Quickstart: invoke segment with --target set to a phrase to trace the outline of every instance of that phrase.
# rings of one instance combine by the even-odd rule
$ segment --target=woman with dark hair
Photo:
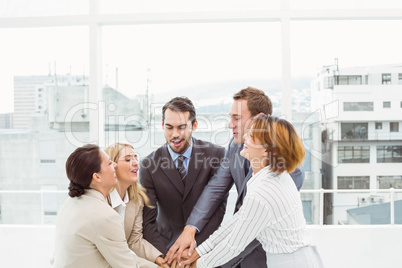
[[[299,192],[289,174],[303,161],[305,154],[302,142],[292,125],[285,120],[260,114],[254,121],[251,129],[245,136],[244,149],[239,153],[249,160],[254,175],[247,183],[247,193],[242,207],[230,220],[211,235],[208,239],[198,246],[190,258],[180,264],[194,263],[190,267],[214,267],[224,264],[241,253],[249,243],[256,239],[261,243],[267,255],[267,263],[269,268],[323,268],[321,259],[315,247],[311,245],[310,237],[307,231]]]
[[[149,199],[146,194],[144,188],[138,184],[138,177],[139,163],[136,154],[132,145],[123,143],[116,143],[105,148],[105,152],[117,165],[115,168],[117,180],[117,184],[107,198],[108,202],[121,217],[123,224],[128,245],[131,250],[140,257],[155,263],[146,267],[157,267],[157,264],[166,267],[170,267],[163,263],[163,254],[151,244],[143,238],[143,212],[144,204],[149,207]]]
[[[138,257],[128,248],[120,216],[107,204],[106,197],[117,182],[115,172],[116,163],[112,162],[105,152],[101,151],[98,146],[89,144],[78,148],[67,158],[66,169],[67,176],[70,181],[69,192],[70,197],[64,203],[58,214],[56,226],[56,235],[55,252],[53,262],[53,267],[133,267],[140,267],[149,262]]]

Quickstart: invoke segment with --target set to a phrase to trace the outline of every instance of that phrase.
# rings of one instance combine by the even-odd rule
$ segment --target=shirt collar
[[[255,184],[257,183],[258,186],[258,181],[262,178],[267,174],[272,173],[271,169],[270,171],[270,166],[268,165],[259,171],[258,173],[254,174],[254,172],[253,171],[252,177],[248,180],[247,185],[247,189],[251,189],[254,185]]]
[[[192,152],[193,144],[193,142],[191,138],[191,143],[189,147],[183,154],[179,154],[174,152],[170,147],[169,145],[167,146],[168,148],[169,153],[173,160],[174,161],[181,155],[185,156],[187,159],[191,159],[190,158]]]
[[[115,189],[108,195],[110,196],[110,200],[112,208],[115,208],[121,205],[124,205],[129,202],[128,192],[127,190],[124,199],[123,201],[117,191],[117,189]]]

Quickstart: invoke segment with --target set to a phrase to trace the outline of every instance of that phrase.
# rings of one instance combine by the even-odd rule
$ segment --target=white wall
[[[395,239],[402,236],[402,225],[386,226],[317,226],[315,225],[308,228],[317,247],[326,268],[354,268],[359,267],[370,268],[387,267],[385,268],[401,267],[400,259],[401,245],[400,239]],[[43,268],[50,267],[49,261],[52,255],[55,243],[54,238],[55,226],[0,225],[0,266],[9,268],[18,267],[34,267]]]

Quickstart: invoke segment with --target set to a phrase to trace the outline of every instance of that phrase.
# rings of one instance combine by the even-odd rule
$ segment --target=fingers
[[[166,255],[165,260],[167,260],[168,263],[171,264],[174,257],[174,256],[179,248],[178,244],[177,246],[177,240],[171,247]]]
[[[181,266],[185,265],[189,265],[196,261],[200,256],[196,250],[194,250],[193,254],[186,260],[183,261],[179,263]]]
[[[190,256],[192,255],[196,246],[196,245],[195,241],[193,241],[190,246],[188,250],[188,251],[187,255]]]
[[[183,247],[180,247],[178,251],[177,252],[177,262],[180,263],[182,254],[184,249]]]
[[[176,259],[174,259],[173,262],[172,262],[170,267],[173,268],[177,268],[178,267]]]

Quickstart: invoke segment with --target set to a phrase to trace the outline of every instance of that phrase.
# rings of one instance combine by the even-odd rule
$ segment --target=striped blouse
[[[265,251],[269,253],[291,253],[302,247],[310,244],[310,237],[305,227],[305,220],[303,215],[302,206],[300,195],[292,179],[288,173],[277,174],[269,170],[269,165],[251,177],[247,184],[247,193],[242,206],[238,212],[225,224],[212,234],[209,238],[196,248],[197,251],[201,257],[197,262],[197,267],[215,267],[224,264],[241,253],[249,243],[256,239],[261,243]]]

